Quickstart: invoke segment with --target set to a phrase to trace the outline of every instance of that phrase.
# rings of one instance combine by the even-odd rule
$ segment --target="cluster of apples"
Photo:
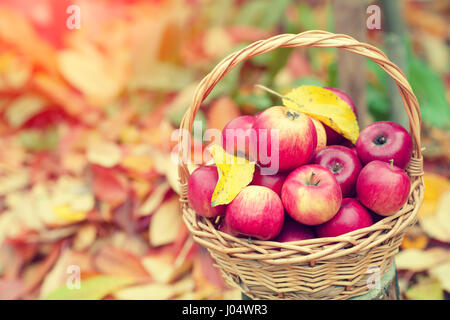
[[[188,180],[188,198],[193,209],[200,215],[211,218],[224,215],[219,230],[237,236],[247,236],[262,240],[272,240],[282,242],[302,240],[318,237],[334,237],[371,225],[385,216],[393,215],[406,203],[410,190],[410,181],[405,169],[412,155],[412,140],[408,132],[401,126],[393,122],[385,121],[375,122],[361,131],[355,145],[329,127],[303,113],[275,105],[253,116],[242,116],[234,119],[222,130],[223,146],[234,146],[230,153],[243,155],[257,162],[252,182],[238,193],[228,205],[211,206],[211,198],[218,180],[217,166],[201,166],[194,171]],[[270,175],[262,174],[263,169],[271,165],[270,161],[262,163],[259,154],[271,154],[270,135],[276,132],[277,140],[278,172]],[[348,103],[356,115],[355,105],[347,94],[335,88],[326,88]],[[252,141],[252,133],[265,131],[266,144],[258,143],[261,138],[257,133],[256,141]],[[246,139],[245,148],[238,149],[239,144],[227,144],[227,140]],[[261,145],[265,145],[266,150],[261,150]],[[249,148],[254,143],[257,148]]]

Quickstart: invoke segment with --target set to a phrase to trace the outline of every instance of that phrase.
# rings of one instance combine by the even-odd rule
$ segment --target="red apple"
[[[327,137],[325,129],[323,124],[319,121],[313,118],[311,118],[316,129],[317,139],[317,145],[315,151],[316,152],[317,152],[323,149],[327,144]]]
[[[408,132],[400,125],[394,122],[386,121],[379,121],[368,126],[361,131],[356,143],[357,152],[363,164],[366,164],[374,160],[378,160],[388,162],[392,159],[394,160],[394,165],[402,169],[406,168],[410,160],[412,153],[412,139]]]
[[[273,240],[279,242],[286,242],[303,240],[315,238],[315,234],[313,228],[297,222],[288,216],[286,215],[284,222],[283,227],[280,234]]]
[[[279,173],[271,175],[266,175],[262,174],[260,169],[259,168],[255,168],[253,179],[251,183],[252,185],[256,185],[263,186],[267,187],[274,191],[281,197],[281,192],[282,186],[287,176],[287,173]]]
[[[250,147],[256,143],[256,135],[251,133],[253,132],[252,127],[255,117],[247,115],[235,118],[229,122],[222,130],[222,145],[225,150],[230,154],[237,155],[246,155],[251,157],[255,155],[248,154],[252,150],[256,150],[256,147]]]
[[[331,171],[340,185],[343,197],[349,197],[354,196],[356,181],[361,170],[362,166],[359,159],[352,150],[346,147],[345,146],[329,146],[315,154],[315,156],[312,162],[320,165]]]
[[[369,212],[359,202],[359,201],[353,198],[346,198],[342,200],[341,207],[336,215],[329,221],[316,227],[316,232],[319,237],[334,237],[359,229],[367,227],[373,224],[372,218]]]
[[[262,186],[248,186],[241,190],[228,206],[225,215],[226,225],[233,234],[249,236],[262,240],[268,240],[277,236],[282,229],[284,217],[284,211],[282,203],[278,195],[270,189]]]
[[[327,125],[324,125],[324,126],[326,133],[327,144],[330,145],[337,145],[343,143],[347,140],[341,135]],[[339,89],[330,87],[325,87],[323,88],[331,91],[348,104],[349,104],[353,111],[357,119],[357,112],[356,107],[353,101],[352,100],[346,93]]]
[[[258,162],[260,166],[272,168],[272,173],[279,171],[288,171],[308,162],[311,158],[317,145],[317,135],[315,127],[310,117],[305,114],[298,111],[279,106],[275,106],[267,109],[256,116],[253,127],[256,131],[258,142],[257,150]]]
[[[211,199],[218,180],[217,166],[201,166],[192,172],[188,180],[188,199],[191,206],[196,212],[198,214],[205,217],[215,217],[225,213],[226,205],[221,205],[213,207],[211,205]]]
[[[374,160],[366,165],[361,171],[357,180],[356,189],[358,199],[362,204],[379,215],[386,216],[396,213],[406,202],[409,195],[411,184],[408,176],[404,170],[390,163]]]
[[[338,183],[334,175],[327,169],[319,165],[313,164],[299,167],[290,173],[282,187],[282,201],[287,212],[294,220],[307,225],[318,225],[330,220],[338,212],[342,199],[342,194]]]

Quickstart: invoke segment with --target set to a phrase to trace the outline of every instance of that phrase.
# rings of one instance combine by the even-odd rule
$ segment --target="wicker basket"
[[[338,48],[370,58],[395,80],[409,118],[410,130],[414,145],[412,158],[407,169],[412,185],[408,201],[402,209],[395,214],[385,218],[369,227],[357,230],[338,237],[312,239],[286,243],[270,241],[249,240],[235,237],[217,230],[214,221],[197,215],[189,205],[187,198],[187,184],[189,173],[187,166],[181,160],[179,166],[179,175],[181,186],[181,202],[184,220],[195,241],[208,249],[228,284],[239,287],[243,293],[253,299],[346,299],[367,293],[370,289],[368,280],[372,279],[374,270],[379,271],[381,276],[388,270],[408,228],[416,222],[416,215],[423,198],[423,162],[420,145],[420,130],[421,120],[418,102],[404,74],[382,51],[370,45],[359,42],[350,36],[320,31],[310,31],[298,34],[284,34],[256,42],[226,57],[201,81],[197,88],[191,105],[184,117],[180,128],[192,132],[193,121],[201,104],[218,82],[239,63],[252,57],[283,47],[313,47]],[[180,139],[180,156],[186,147],[183,135]]]

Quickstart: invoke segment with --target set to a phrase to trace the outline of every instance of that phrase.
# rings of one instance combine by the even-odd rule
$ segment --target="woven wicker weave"
[[[242,61],[278,48],[289,47],[311,47],[338,48],[370,58],[395,80],[409,118],[410,130],[414,145],[412,158],[407,169],[412,185],[408,201],[402,209],[395,214],[385,218],[369,227],[357,230],[338,237],[312,239],[286,243],[238,238],[217,230],[214,221],[201,217],[194,212],[187,201],[187,182],[190,175],[186,164],[180,161],[179,174],[181,186],[181,202],[184,220],[195,241],[207,248],[217,264],[228,284],[237,286],[248,296],[254,299],[346,299],[367,293],[371,288],[367,284],[374,270],[379,270],[382,276],[390,266],[408,228],[416,222],[416,215],[423,198],[423,162],[420,145],[420,130],[421,120],[418,102],[405,76],[399,68],[387,58],[383,52],[373,46],[359,42],[350,36],[320,31],[309,31],[298,34],[284,34],[256,42],[226,57],[201,81],[197,88],[191,105],[184,117],[180,128],[192,132],[193,121],[201,104],[218,82],[231,70]],[[180,155],[188,142],[180,138]]]

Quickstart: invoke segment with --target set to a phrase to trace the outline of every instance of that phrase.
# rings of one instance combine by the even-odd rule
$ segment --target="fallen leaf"
[[[441,194],[445,192],[450,191],[450,181],[446,178],[437,174],[426,172],[423,179],[425,187],[424,192],[424,199],[421,207],[418,212],[418,218],[436,214],[437,207]]]
[[[97,237],[97,230],[95,225],[91,224],[86,224],[80,228],[77,232],[73,240],[73,247],[75,250],[82,251],[87,249],[92,246],[92,245],[95,241]]]
[[[24,282],[25,286],[24,292],[29,293],[37,287],[44,279],[47,274],[56,262],[61,252],[61,243],[57,243],[52,246],[50,252],[45,256],[44,260],[28,266],[28,269],[26,269],[22,278]]]
[[[219,178],[211,199],[212,206],[215,206],[230,203],[243,188],[244,188],[252,181],[255,168],[255,162],[250,162],[244,158],[235,157],[225,152],[223,148],[216,144],[215,144],[208,148],[213,158],[218,170]]]
[[[121,173],[115,170],[108,169],[97,165],[92,165],[93,183],[93,189],[95,196],[104,201],[108,203],[113,207],[117,206],[124,202],[128,195],[129,182]]]
[[[48,300],[98,300],[115,291],[134,283],[135,279],[131,278],[100,275],[81,280],[80,289],[76,289],[70,288],[65,285],[51,292],[45,299]]]
[[[359,134],[359,129],[356,117],[350,106],[331,91],[317,86],[311,86],[301,86],[291,91],[286,95],[282,99],[284,105],[288,108],[300,111],[320,121],[333,129],[355,144]]]
[[[439,280],[441,286],[445,291],[450,292],[450,262],[446,262],[446,263],[438,265],[434,267],[433,267],[429,270],[429,274],[433,277]]]
[[[5,175],[0,178],[0,196],[4,196],[8,194],[23,188],[27,186],[30,182],[30,175],[27,169],[22,169],[22,170]]]
[[[171,243],[176,239],[180,228],[182,224],[182,220],[178,196],[174,196],[164,202],[156,211],[152,216],[150,223],[149,230],[149,239],[150,245],[155,247]]]
[[[445,261],[450,258],[450,252],[443,248],[432,248],[427,250],[409,249],[403,250],[397,254],[395,259],[396,263],[398,269],[409,270],[416,272],[424,271]]]
[[[124,84],[119,75],[111,72],[111,62],[92,45],[85,42],[80,45],[84,46],[81,51],[69,49],[61,50],[58,54],[58,66],[64,78],[85,95],[92,103],[97,104],[107,103],[116,97]]]
[[[110,168],[115,166],[115,165],[119,164],[122,159],[122,152],[118,145],[114,143],[108,142],[95,142],[89,145],[87,152],[87,160],[92,163],[99,165],[106,168]]]
[[[148,197],[137,210],[138,216],[145,216],[150,214],[154,212],[162,202],[165,196],[170,189],[170,185],[165,181],[164,181],[155,188]]]
[[[419,221],[420,225],[423,229],[431,238],[436,239],[440,241],[450,243],[450,191],[445,191],[447,192],[441,194],[435,213],[432,215],[419,216]]]
[[[140,259],[133,254],[125,250],[108,246],[101,248],[94,258],[94,264],[97,270],[101,273],[114,276],[118,276],[130,278],[134,278],[138,279],[147,278],[149,275],[145,268],[143,266]]]
[[[175,264],[175,259],[173,255],[169,253],[160,253],[153,255],[144,257],[142,260],[142,264],[150,274],[153,280],[159,283],[169,283],[173,281],[178,278],[189,270],[192,264],[191,261],[186,260],[182,263],[178,265]]]
[[[45,106],[47,102],[40,96],[28,94],[24,94],[13,101],[8,107],[5,114],[5,117],[8,123],[14,128],[18,128],[34,115],[40,112]]]

